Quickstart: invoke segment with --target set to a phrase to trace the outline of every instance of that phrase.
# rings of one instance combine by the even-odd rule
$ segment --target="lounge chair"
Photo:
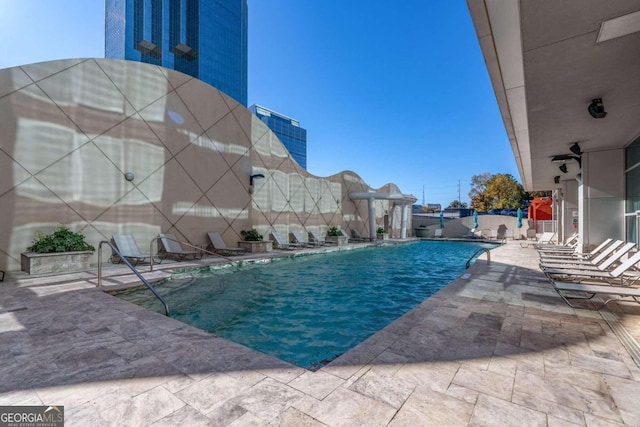
[[[557,259],[561,260],[571,258],[587,259],[591,259],[595,257],[603,250],[613,242],[614,239],[608,238],[590,252],[584,253],[576,252],[575,250],[571,251],[551,252],[543,251],[539,251],[541,259],[549,260],[553,259]]]
[[[185,251],[181,246],[179,242],[173,234],[158,234],[162,247],[158,250],[158,255],[162,260],[170,256],[174,257],[180,260],[184,259],[185,257],[190,256],[194,259],[200,259],[203,255],[201,251]]]
[[[357,230],[351,228],[352,238],[349,239],[350,242],[360,243],[361,242],[367,242],[371,240],[368,238],[366,238],[360,235]]]
[[[298,249],[303,247],[303,245],[296,243],[291,243],[285,240],[280,233],[275,230],[274,229],[271,233],[275,242],[275,246],[277,249],[288,250],[293,250]]]
[[[547,244],[549,245],[541,245],[537,250],[541,253],[558,253],[565,254],[569,253],[576,252],[578,243],[578,234],[574,233],[573,235],[569,237],[565,243],[561,245]]]
[[[480,231],[474,228],[472,228],[463,236],[466,238],[472,238],[470,239],[480,238],[482,237]]]
[[[612,301],[624,300],[625,296],[632,299],[630,300],[640,303],[640,288],[624,286],[601,285],[566,282],[554,282],[554,289],[565,302],[572,308],[577,308],[569,301],[574,299],[581,300],[589,300],[598,294],[619,296],[620,298],[613,297],[609,298],[600,306],[603,307]],[[566,293],[581,293],[587,296],[571,296]]]
[[[556,283],[575,282],[606,282],[612,284],[617,284],[627,286],[634,284],[640,277],[640,272],[632,268],[640,261],[640,252],[637,252],[619,265],[615,269],[610,271],[590,270],[561,270],[559,275],[569,276],[569,279],[556,280],[552,272],[545,273],[555,285]]]
[[[218,253],[225,256],[232,255],[242,255],[246,253],[246,249],[240,248],[230,248],[226,246],[222,238],[218,232],[209,232],[207,233],[210,243],[207,249],[213,250],[213,252]]]
[[[531,247],[540,248],[544,246],[545,245],[552,245],[552,239],[554,238],[555,234],[556,233],[550,232],[544,232],[541,236],[537,242],[533,243],[520,244],[522,248],[523,247]]]
[[[321,244],[304,240],[300,232],[296,231],[290,231],[291,236],[292,235],[295,242],[296,243],[300,244],[307,247],[311,247],[320,246]]]
[[[438,238],[442,238],[443,236],[443,229],[441,228],[436,228],[434,232],[434,237]]]
[[[610,268],[613,264],[619,260],[635,246],[635,243],[627,243],[614,253],[615,248],[611,248],[613,245],[600,255],[592,260],[594,261],[577,259],[561,261],[549,262],[545,264],[541,263],[540,266],[544,273],[550,272],[550,274],[561,275],[563,270],[569,272],[586,270],[605,271]]]
[[[135,265],[146,260],[150,260],[152,256],[148,253],[142,253],[139,248],[132,234],[119,234],[111,236],[116,247],[120,254]],[[115,253],[112,257],[112,261],[116,262],[120,262],[120,258]]]
[[[326,241],[322,238],[318,236],[318,235],[314,230],[313,232],[312,230],[307,233],[309,234],[311,238],[313,243],[314,243],[318,246],[322,246],[327,245]]]

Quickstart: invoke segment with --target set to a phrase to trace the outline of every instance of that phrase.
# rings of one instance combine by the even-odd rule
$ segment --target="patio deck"
[[[640,336],[640,305],[611,303],[604,315],[593,309],[571,309],[557,296],[537,267],[536,251],[511,242],[493,250],[490,266],[482,259],[441,291],[381,331],[317,372],[310,372],[105,294],[95,288],[95,276],[91,273],[31,279],[26,278],[0,284],[0,405],[64,405],[67,425],[136,425],[272,425],[307,426],[372,425],[497,426],[640,425],[640,369],[631,355]],[[110,268],[107,282],[113,285],[132,280],[120,268]]]

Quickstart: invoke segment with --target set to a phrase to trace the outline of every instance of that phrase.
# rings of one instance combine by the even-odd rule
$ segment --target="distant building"
[[[270,128],[283,143],[296,162],[306,170],[307,166],[307,133],[306,129],[300,127],[298,120],[292,118],[281,114],[260,105],[255,104],[249,107],[250,112],[251,111]]]
[[[105,19],[105,58],[122,59],[149,63],[176,70],[197,78],[213,86],[246,106],[247,100],[247,37],[248,31],[247,0],[106,0]]]

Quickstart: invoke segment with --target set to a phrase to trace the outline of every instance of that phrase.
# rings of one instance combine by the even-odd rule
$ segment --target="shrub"
[[[59,226],[53,233],[48,235],[38,232],[36,238],[31,246],[26,251],[38,253],[53,253],[79,251],[92,251],[96,250],[93,246],[86,243],[83,233],[71,231],[67,226]]]
[[[333,226],[329,228],[329,229],[327,232],[327,236],[340,236],[344,235],[342,233],[337,227]]]
[[[379,234],[384,234],[385,232],[383,227],[378,227],[376,233]]]
[[[244,241],[262,241],[264,237],[260,234],[258,232],[255,228],[253,228],[249,230],[241,230],[241,234]]]

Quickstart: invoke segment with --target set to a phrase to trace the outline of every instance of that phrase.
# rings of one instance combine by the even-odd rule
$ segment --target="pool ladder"
[[[169,309],[168,305],[164,299],[139,272],[120,252],[111,242],[107,241],[100,241],[98,248],[98,288],[100,288],[102,284],[102,245],[107,244],[112,250],[129,268],[156,297],[159,301],[163,304],[166,316],[169,316]]]
[[[487,264],[490,264],[490,250],[486,248],[480,248],[467,260],[466,265],[467,270],[470,266],[473,259],[478,257],[482,252],[486,252],[487,256]]]

